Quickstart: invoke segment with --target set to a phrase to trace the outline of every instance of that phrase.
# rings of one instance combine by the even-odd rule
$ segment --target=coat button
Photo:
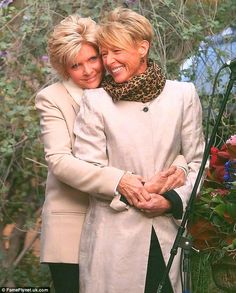
[[[145,112],[147,112],[149,110],[148,107],[144,107],[143,110]]]

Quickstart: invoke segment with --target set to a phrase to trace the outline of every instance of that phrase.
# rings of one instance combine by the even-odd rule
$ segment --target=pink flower
[[[232,135],[226,142],[226,144],[235,145],[236,147],[236,135]]]
[[[211,192],[211,196],[215,197],[215,196],[219,195],[223,197],[227,196],[228,195],[230,191],[225,189],[215,189],[215,190]]]
[[[230,137],[226,142],[227,148],[230,155],[231,159],[236,159],[236,135],[234,135]]]

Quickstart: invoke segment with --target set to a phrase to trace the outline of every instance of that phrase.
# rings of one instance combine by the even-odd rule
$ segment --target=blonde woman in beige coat
[[[167,80],[156,63],[147,58],[152,40],[153,32],[149,20],[129,9],[119,8],[108,14],[101,24],[97,35],[103,62],[109,74],[103,81],[102,88],[85,91],[81,103],[81,109],[76,119],[75,130],[76,135],[75,146],[76,155],[80,158],[101,166],[111,166],[127,170],[143,176],[144,180],[150,180],[154,173],[169,167],[177,154],[183,154],[187,162],[189,170],[185,184],[161,194],[155,191],[150,183],[143,183],[151,193],[150,200],[135,203],[131,206],[121,201],[123,189],[118,187],[119,193],[111,202],[91,192],[90,206],[85,219],[82,234],[80,250],[80,276],[82,293],[156,293],[177,232],[179,222],[186,206],[201,163],[204,147],[200,101],[193,84]],[[181,293],[180,270],[180,254],[179,251],[174,260],[169,277],[161,293]]]
[[[65,19],[55,27],[48,41],[48,49],[51,64],[62,80],[45,88],[38,93],[36,99],[36,107],[40,115],[40,122],[46,158],[48,165],[48,174],[46,186],[46,196],[43,208],[42,217],[41,246],[41,262],[49,264],[56,293],[78,293],[79,289],[79,265],[78,267],[80,234],[88,204],[88,197],[84,192],[95,192],[110,200],[114,199],[114,193],[118,184],[126,190],[125,194],[131,203],[137,198],[150,197],[140,181],[142,177],[129,174],[122,170],[111,167],[101,168],[82,161],[74,157],[73,152],[74,135],[73,130],[74,121],[80,107],[80,99],[85,88],[96,88],[100,84],[103,74],[103,66],[99,55],[95,37],[96,23],[89,18],[82,18],[73,14]],[[155,181],[158,176],[153,179],[157,185],[163,186],[164,190],[173,184],[180,185],[184,178],[181,171],[173,169],[163,175],[163,182]],[[175,164],[185,166],[185,159],[179,155]],[[175,177],[180,175],[180,179]]]

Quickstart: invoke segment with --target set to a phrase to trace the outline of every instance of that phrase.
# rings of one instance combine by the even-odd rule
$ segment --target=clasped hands
[[[132,174],[128,172],[124,174],[119,183],[117,189],[121,194],[125,196],[130,205],[135,207],[146,213],[149,217],[159,216],[163,214],[168,212],[171,208],[171,203],[161,195],[165,192],[174,188],[180,187],[184,184],[186,177],[185,173],[182,169],[175,166],[172,166],[166,170],[158,172],[149,180],[147,181],[141,176]]]

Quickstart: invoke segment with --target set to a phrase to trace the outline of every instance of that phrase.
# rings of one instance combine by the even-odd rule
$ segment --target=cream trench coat
[[[149,103],[145,104],[138,102],[121,101],[114,103],[108,94],[103,89],[87,90],[83,99],[80,112],[76,119],[75,130],[77,137],[75,143],[75,152],[81,159],[105,166],[113,166],[140,174],[148,179],[157,171],[167,168],[178,154],[183,154],[187,162],[189,170],[185,186],[175,189],[182,200],[185,209],[202,159],[204,147],[204,139],[202,129],[202,120],[201,105],[193,84],[174,81],[167,81],[163,91],[156,99]],[[123,292],[134,293],[144,293],[152,225],[156,231],[165,261],[168,261],[177,230],[179,222],[170,215],[149,218],[143,213],[133,207],[128,207],[119,212],[111,208],[109,200],[102,200],[94,193],[90,198],[90,207],[87,214],[82,233],[80,256],[80,267],[81,293],[119,293]],[[181,293],[180,274],[180,252],[175,257],[170,273],[170,279],[175,293]],[[145,105],[149,108],[147,112],[142,111]]]
[[[75,118],[79,110],[79,102],[83,91],[71,81],[67,81],[62,83],[59,82],[49,86],[39,92],[36,98],[36,107],[40,115],[40,122],[46,160],[48,164],[48,175],[46,185],[46,195],[42,213],[41,250],[41,262],[78,263],[80,235],[85,215],[88,205],[88,195],[82,192],[95,192],[104,196],[109,199],[113,198],[116,187],[124,171],[110,167],[106,168],[101,168],[79,160],[72,155],[74,139],[74,135],[73,130]]]

